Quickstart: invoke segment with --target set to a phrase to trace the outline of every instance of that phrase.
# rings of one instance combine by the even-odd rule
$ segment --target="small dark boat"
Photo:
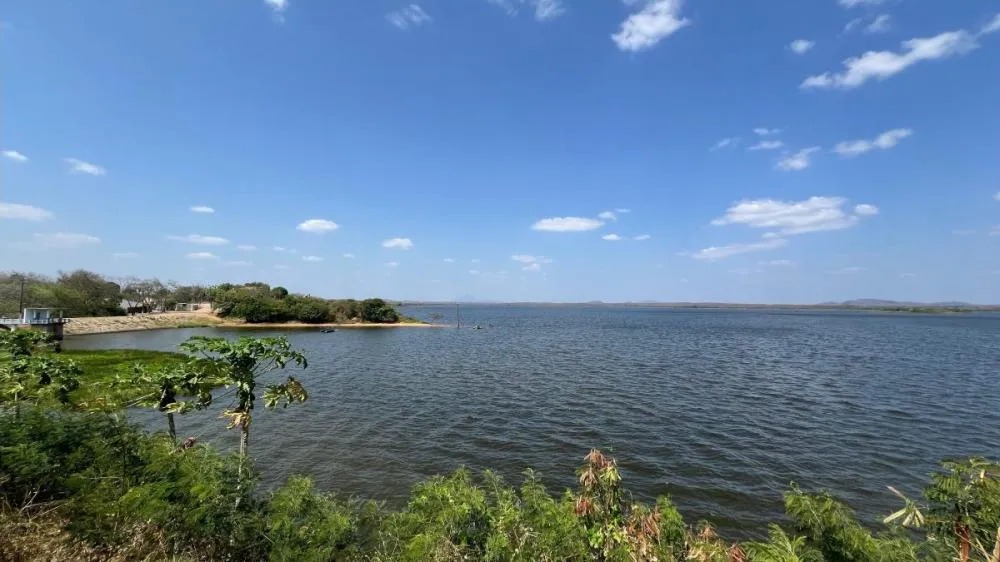
[[[325,328],[321,330],[321,333],[332,333],[336,332],[336,329],[334,328]]]

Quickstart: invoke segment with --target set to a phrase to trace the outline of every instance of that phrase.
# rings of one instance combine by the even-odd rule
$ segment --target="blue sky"
[[[376,0],[288,0],[150,1],[7,0],[0,12],[0,268],[52,273],[82,267],[114,276],[136,275],[190,282],[261,280],[324,296],[560,301],[635,300],[806,303],[864,297],[1000,302],[1000,15],[995,1],[931,2],[912,0],[631,0],[423,0],[418,3]]]

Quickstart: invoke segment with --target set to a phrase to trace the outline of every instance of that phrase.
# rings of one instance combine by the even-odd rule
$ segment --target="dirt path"
[[[241,321],[225,320],[214,315],[206,306],[197,311],[156,313],[131,316],[72,318],[65,326],[64,331],[65,335],[79,335],[160,329],[200,327],[212,327],[250,329],[319,329],[327,328],[350,329],[412,327],[434,327],[430,324],[416,323],[382,324],[357,323],[341,324],[336,323],[308,324],[298,322],[250,324]]]

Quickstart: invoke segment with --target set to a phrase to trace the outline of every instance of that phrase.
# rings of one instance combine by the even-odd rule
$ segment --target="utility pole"
[[[19,306],[18,311],[23,314],[24,306],[24,299],[25,279],[23,275],[19,275],[20,283],[20,287]]]

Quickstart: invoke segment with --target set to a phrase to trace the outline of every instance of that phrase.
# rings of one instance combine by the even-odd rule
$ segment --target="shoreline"
[[[216,328],[246,330],[275,330],[372,329],[425,327],[439,327],[433,324],[408,322],[391,324],[357,323],[327,323],[309,324],[298,322],[270,323],[252,324],[240,321],[226,320],[204,312],[170,312],[168,313],[128,316],[70,318],[64,327],[66,337],[74,336],[185,328]]]

